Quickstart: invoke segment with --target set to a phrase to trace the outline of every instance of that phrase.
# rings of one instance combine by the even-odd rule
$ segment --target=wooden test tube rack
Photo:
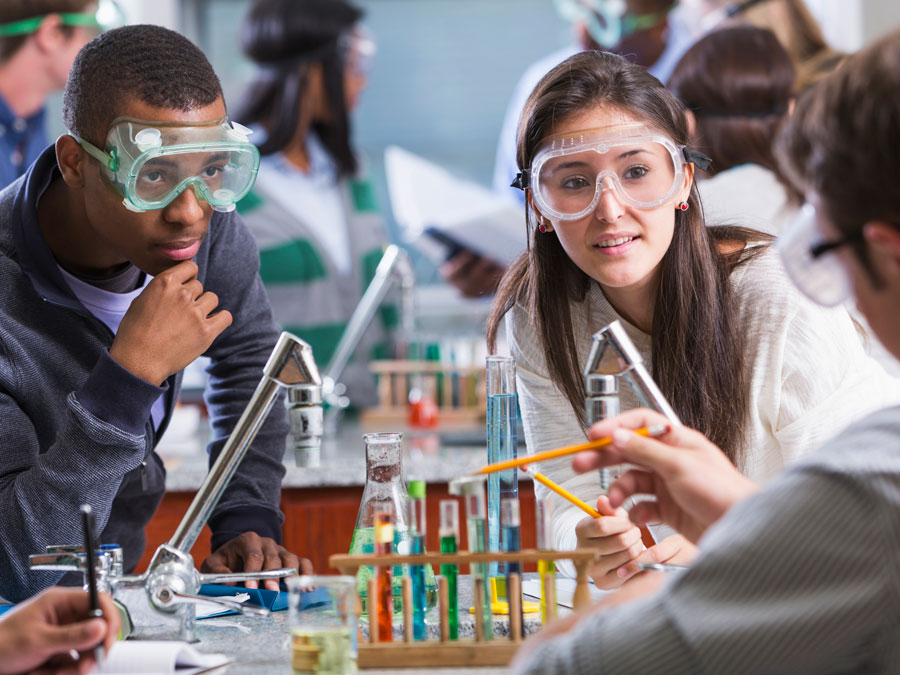
[[[522,640],[521,627],[518,623],[522,599],[521,592],[510,591],[510,627],[508,639],[483,640],[485,631],[493,631],[493,626],[482,626],[482,605],[484,594],[476,591],[474,595],[475,611],[475,639],[449,640],[449,629],[446,579],[439,576],[438,601],[440,621],[440,640],[412,641],[412,604],[409,600],[408,579],[404,577],[403,609],[404,633],[403,642],[376,642],[376,628],[370,623],[368,644],[360,639],[358,649],[358,668],[421,668],[440,664],[444,666],[504,666],[510,663]],[[593,549],[579,549],[572,551],[540,551],[528,549],[517,552],[472,553],[464,551],[452,554],[428,553],[417,555],[358,555],[338,554],[330,556],[329,563],[344,575],[355,576],[360,566],[429,565],[454,564],[458,565],[498,562],[536,563],[541,560],[571,560],[576,568],[576,587],[572,604],[577,608],[590,603],[588,568],[597,555]]]

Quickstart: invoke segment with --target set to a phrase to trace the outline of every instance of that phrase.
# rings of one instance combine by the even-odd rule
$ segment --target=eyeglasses
[[[819,225],[819,217],[815,207],[808,203],[802,207],[793,221],[777,239],[775,245],[787,274],[798,289],[811,300],[823,306],[836,306],[850,298],[852,290],[852,283],[846,267],[837,257],[828,254],[843,246],[863,241],[862,230],[831,241],[826,241]]]

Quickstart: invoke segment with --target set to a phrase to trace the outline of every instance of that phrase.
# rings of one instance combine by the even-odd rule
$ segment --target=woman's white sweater
[[[900,402],[900,381],[892,377],[867,353],[865,340],[844,308],[824,309],[804,298],[786,277],[776,253],[769,249],[735,270],[731,277],[745,341],[745,358],[749,368],[749,391],[743,473],[757,482],[766,482],[786,465],[822,445],[850,423],[879,408]],[[584,441],[584,426],[561,391],[550,381],[535,322],[525,307],[517,305],[506,315],[506,330],[510,351],[517,365],[517,385],[528,452],[533,453]],[[609,304],[598,284],[593,283],[584,301],[571,308],[579,362],[585,365],[595,332],[618,318],[651,369],[651,336],[625,321]],[[571,457],[542,463],[541,472],[591,504],[602,492],[597,471],[579,475],[571,469]],[[560,551],[576,548],[575,526],[586,514],[536,483],[536,497],[553,500],[555,544]],[[639,402],[626,383],[620,385],[621,410],[637,407]],[[562,564],[561,571],[573,574],[571,565]]]

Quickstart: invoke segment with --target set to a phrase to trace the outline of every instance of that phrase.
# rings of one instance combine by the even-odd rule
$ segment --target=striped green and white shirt
[[[900,406],[881,410],[847,428],[818,451],[785,470],[761,492],[732,508],[700,541],[701,555],[691,568],[670,581],[658,595],[586,618],[574,630],[539,647],[522,673],[582,675],[605,673],[792,673],[900,673]]]
[[[361,178],[339,180],[333,163],[317,140],[311,137],[308,145],[311,167],[309,175],[300,171],[279,155],[263,158],[255,187],[238,206],[241,215],[248,224],[260,248],[260,274],[267,290],[275,318],[284,330],[292,331],[311,345],[317,363],[323,371],[329,361],[352,313],[373,276],[387,241],[384,225],[376,207],[371,183]],[[397,325],[396,307],[389,304],[382,308],[363,338],[341,378],[354,406],[365,406],[375,404],[374,380],[367,367],[369,359],[389,357],[387,332]]]

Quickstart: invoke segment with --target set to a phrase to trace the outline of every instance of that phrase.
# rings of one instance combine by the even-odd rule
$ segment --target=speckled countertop
[[[224,670],[225,675],[267,675],[272,674],[289,675],[293,672],[290,666],[290,647],[287,611],[279,611],[265,617],[229,616],[197,621],[198,643],[194,645],[199,651],[226,654],[236,660]],[[427,671],[449,675],[456,673],[468,675],[503,673],[507,669],[494,667],[473,668],[434,668]],[[460,607],[467,607],[471,602],[472,594],[468,576],[460,575]],[[508,620],[504,617],[494,617],[494,639],[506,639],[509,632]],[[460,616],[460,637],[472,635],[472,618],[467,614]],[[525,619],[526,633],[532,633],[540,628],[540,620],[537,614],[528,614]],[[413,673],[420,669],[396,669],[360,671],[377,675],[392,673]],[[134,637],[144,639],[161,639],[161,635],[150,627]],[[395,640],[401,635],[400,626],[395,624]],[[437,626],[429,625],[430,633],[437,630]],[[559,607],[561,615],[569,610]],[[536,575],[525,574],[526,578]]]
[[[480,445],[476,444],[477,430],[466,434],[454,433],[441,436],[437,434],[409,433],[404,434],[403,471],[406,480],[413,478],[423,479],[430,483],[444,483],[483,466],[486,460],[486,449],[483,439]],[[339,486],[362,486],[365,482],[365,448],[362,438],[363,430],[357,421],[349,421],[340,426],[338,436],[323,440],[318,466],[298,467],[293,456],[286,455],[284,461],[286,472],[282,485],[286,488],[309,488]],[[205,450],[208,434],[205,420],[197,420],[187,433],[166,433],[157,449],[167,469],[166,489],[171,492],[196,491],[208,472],[208,458]],[[531,480],[524,472],[520,472],[520,480]],[[520,446],[520,452],[525,453],[525,446]]]

